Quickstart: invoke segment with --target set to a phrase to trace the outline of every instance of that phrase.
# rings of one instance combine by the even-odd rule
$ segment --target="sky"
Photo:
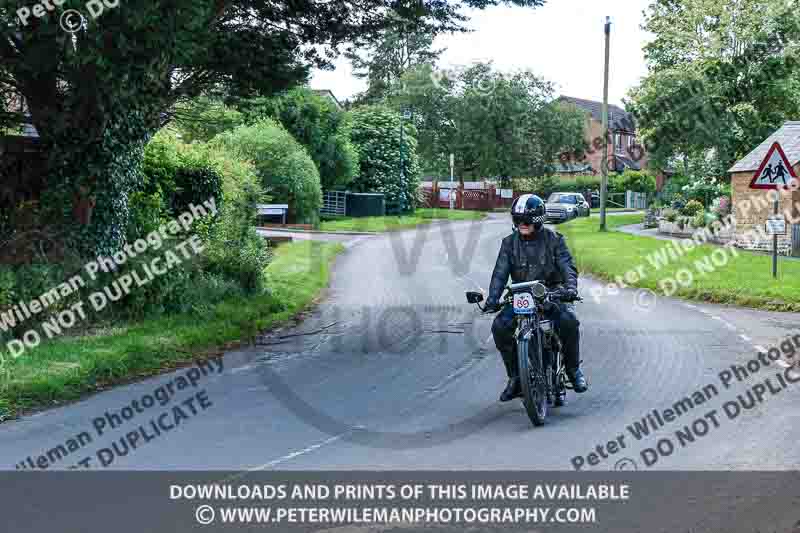
[[[610,54],[609,103],[622,106],[622,100],[647,72],[642,49],[651,36],[641,28],[643,13],[651,0],[549,0],[545,6],[537,9],[505,7],[466,11],[472,17],[467,26],[476,31],[468,34],[439,36],[434,44],[435,48],[448,48],[437,64],[441,69],[491,59],[499,70],[508,71],[527,69],[555,84],[557,94],[599,101],[603,98],[604,22],[607,15],[612,20]],[[330,89],[340,101],[366,89],[365,82],[354,78],[348,61],[339,58],[335,71],[315,71],[311,81],[312,89]]]

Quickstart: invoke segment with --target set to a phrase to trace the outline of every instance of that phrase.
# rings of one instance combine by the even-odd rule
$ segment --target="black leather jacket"
[[[559,285],[577,290],[578,274],[571,255],[561,234],[549,228],[545,227],[535,233],[530,240],[523,240],[517,231],[503,239],[491,280],[487,304],[497,304],[506,285],[509,275],[514,283],[537,280],[544,281],[549,288]]]

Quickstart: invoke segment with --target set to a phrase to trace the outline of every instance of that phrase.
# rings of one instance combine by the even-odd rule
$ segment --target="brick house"
[[[772,237],[764,235],[764,226],[767,219],[773,212],[773,197],[768,190],[750,188],[750,184],[761,163],[774,142],[779,142],[796,175],[800,176],[800,121],[788,121],[743,158],[734,164],[728,171],[731,177],[732,203],[732,213],[734,217],[734,237],[739,246],[749,249],[767,251],[772,251]],[[787,235],[778,236],[779,253],[797,255],[800,247],[800,190],[779,192],[779,213],[785,216],[787,223]]]
[[[609,138],[607,155],[609,172],[623,172],[626,168],[638,171],[647,167],[647,155],[642,145],[637,140],[635,118],[617,105],[608,105]],[[577,171],[581,173],[596,174],[601,173],[603,132],[602,123],[602,102],[588,100],[565,96],[560,96],[557,101],[567,105],[572,105],[586,113],[586,124],[585,133],[588,146],[586,153],[576,157],[574,154],[565,154],[557,166],[559,174],[566,175],[573,174]]]

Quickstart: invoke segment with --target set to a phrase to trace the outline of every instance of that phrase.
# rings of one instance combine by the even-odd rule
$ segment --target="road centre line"
[[[329,438],[325,440],[302,449],[290,453],[259,466],[248,469],[247,472],[253,472],[267,469],[317,450],[327,445],[340,440],[352,432],[352,430]]]

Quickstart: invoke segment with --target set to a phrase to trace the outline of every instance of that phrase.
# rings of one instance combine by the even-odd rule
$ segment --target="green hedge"
[[[322,194],[319,173],[316,166],[304,147],[287,131],[278,123],[271,119],[265,119],[255,124],[239,127],[232,131],[218,135],[211,144],[226,148],[243,158],[253,161],[262,185],[270,194],[275,202],[289,204],[289,216],[298,222],[311,224],[318,222],[318,214],[322,201]]]
[[[413,211],[416,205],[421,172],[417,152],[416,130],[410,125],[404,124],[401,144],[401,117],[389,107],[378,105],[359,108],[352,112],[353,118],[351,138],[360,155],[360,172],[350,185],[353,192],[379,192],[385,194],[387,210],[387,214],[399,214]]]
[[[542,176],[544,177],[524,178],[516,178],[512,181],[513,187],[516,191],[533,192],[541,197],[545,200],[552,192],[577,192],[582,193],[588,190],[594,191],[600,189],[600,177],[590,176],[577,176],[575,179],[565,178],[557,176]]]

